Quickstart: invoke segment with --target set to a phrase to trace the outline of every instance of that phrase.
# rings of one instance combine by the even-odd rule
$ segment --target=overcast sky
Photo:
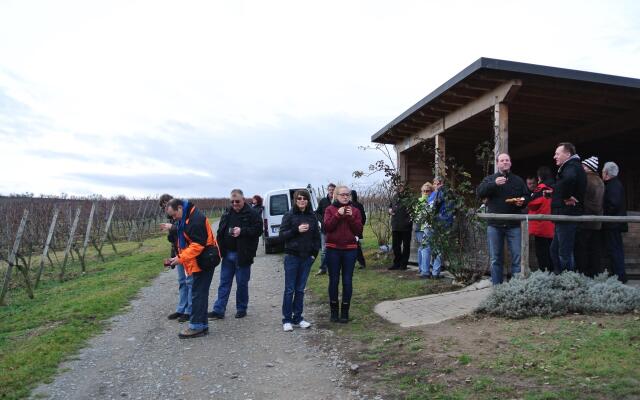
[[[441,84],[481,56],[640,78],[640,2],[634,1],[346,1],[87,1],[56,1],[0,0],[0,138],[2,142],[0,194],[31,192],[37,194],[90,194],[144,196],[169,192],[179,196],[226,196],[231,188],[240,187],[249,195],[291,185],[321,185],[331,181],[352,184],[352,171],[365,168],[381,156],[375,152],[358,150],[358,146],[368,145],[371,135]]]

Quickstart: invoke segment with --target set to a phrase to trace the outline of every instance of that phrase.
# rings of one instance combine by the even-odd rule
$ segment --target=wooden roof
[[[372,136],[372,142],[397,144],[423,130],[446,116],[504,84],[514,80],[522,84],[516,93],[509,101],[509,150],[513,157],[528,157],[547,150],[549,138],[578,143],[640,128],[640,79],[631,78],[485,58],[480,58],[399,116]],[[477,143],[489,137],[493,129],[491,107],[445,129],[445,136],[456,141]]]

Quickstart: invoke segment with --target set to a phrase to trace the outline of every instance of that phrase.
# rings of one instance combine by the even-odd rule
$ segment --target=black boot
[[[339,320],[339,316],[338,318],[339,312],[339,307],[338,302],[332,302],[334,301],[330,302],[331,312],[331,316],[330,318],[331,322],[338,322]]]
[[[349,313],[350,303],[342,303],[339,322],[342,323],[347,323],[349,320]]]

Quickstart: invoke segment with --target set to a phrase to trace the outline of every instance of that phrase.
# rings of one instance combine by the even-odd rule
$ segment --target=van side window
[[[270,210],[270,215],[272,216],[285,214],[289,209],[288,199],[286,194],[275,195],[270,197],[270,202],[269,206]]]

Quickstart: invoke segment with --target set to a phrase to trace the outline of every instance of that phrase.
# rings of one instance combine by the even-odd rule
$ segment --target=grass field
[[[146,285],[163,270],[161,259],[169,252],[165,236],[145,241],[141,248],[132,243],[131,254],[125,257],[110,255],[104,264],[92,261],[86,274],[78,274],[79,266],[72,264],[69,268],[75,278],[60,282],[55,279],[44,279],[32,299],[27,298],[25,291],[20,288],[11,290],[8,305],[0,307],[0,399],[24,398],[37,383],[48,380],[55,374],[59,363],[82,347],[88,338],[104,329],[106,320],[121,311],[140,288]]]
[[[365,231],[365,255],[368,261],[367,270],[356,270],[354,277],[354,294],[351,306],[352,322],[348,324],[328,323],[327,277],[311,275],[308,285],[313,302],[320,307],[319,326],[336,332],[335,341],[351,361],[360,365],[357,377],[359,390],[373,394],[382,394],[385,399],[529,399],[640,399],[640,314],[587,316],[573,315],[553,319],[535,318],[517,321],[490,317],[472,316],[421,328],[403,329],[386,322],[372,311],[376,303],[383,301],[451,290],[451,286],[441,281],[419,280],[413,272],[387,271],[390,260],[379,256],[370,232]]]

